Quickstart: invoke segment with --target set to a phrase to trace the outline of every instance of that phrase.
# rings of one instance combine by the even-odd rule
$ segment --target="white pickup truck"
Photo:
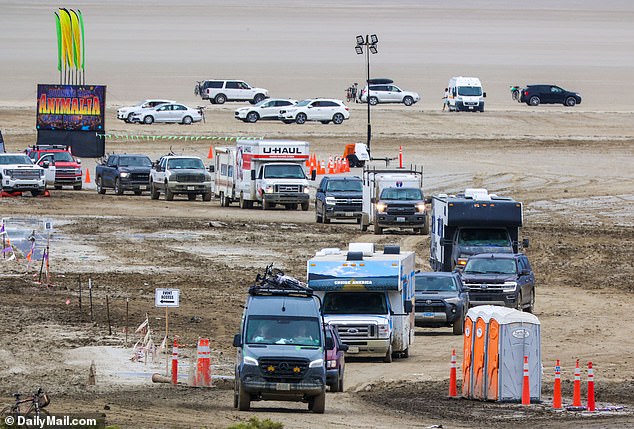
[[[158,199],[162,191],[165,195],[165,199],[169,201],[173,200],[175,194],[183,194],[187,195],[190,201],[195,200],[198,194],[202,195],[203,201],[210,201],[212,196],[212,180],[211,176],[207,171],[201,158],[194,156],[177,156],[169,155],[163,157],[155,163],[150,171],[150,177],[151,199]]]
[[[27,155],[18,153],[0,153],[0,189],[6,193],[30,191],[33,196],[39,195],[45,191],[46,187],[46,182],[45,169],[33,163]]]

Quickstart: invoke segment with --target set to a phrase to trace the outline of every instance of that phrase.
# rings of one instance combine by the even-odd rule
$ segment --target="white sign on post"
[[[156,288],[155,291],[155,307],[179,307],[179,301],[180,289],[164,289]]]

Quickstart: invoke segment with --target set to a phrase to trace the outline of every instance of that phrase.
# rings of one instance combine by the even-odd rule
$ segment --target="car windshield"
[[[307,100],[303,100],[295,105],[299,107],[306,106],[313,101],[309,99]]]
[[[466,265],[463,272],[466,274],[516,274],[516,265],[514,259],[481,258],[476,259],[470,259]]]
[[[456,283],[452,277],[442,276],[438,276],[426,275],[424,276],[416,276],[415,281],[415,289],[417,292],[432,291],[457,291]]]
[[[381,191],[380,199],[385,200],[422,200],[423,198],[421,190],[416,188],[386,188]]]
[[[194,158],[177,158],[168,160],[167,169],[204,169],[204,165],[201,159]]]
[[[32,164],[32,160],[27,156],[25,155],[3,155],[1,156],[0,157],[0,165],[25,164]]]
[[[120,160],[120,167],[151,167],[151,161],[149,158],[142,156],[130,156],[128,157],[122,157]]]
[[[41,158],[46,155],[52,155],[55,162],[61,161],[62,162],[74,162],[72,156],[69,152],[63,151],[59,151],[61,152],[45,152],[41,153],[40,158]]]
[[[464,246],[482,246],[503,247],[507,247],[511,245],[507,231],[502,229],[474,229],[469,228],[465,229],[461,229],[458,238],[458,244]]]
[[[271,179],[305,179],[306,177],[303,169],[300,165],[294,164],[284,164],[280,165],[266,165],[264,168],[264,178]]]
[[[250,316],[247,321],[245,343],[249,344],[307,346],[321,346],[320,319],[313,317],[284,317],[262,316]]]
[[[362,181],[346,180],[330,180],[327,185],[327,191],[338,192],[362,192]]]
[[[347,292],[343,293],[329,293],[325,295],[323,304],[324,314],[387,314],[387,303],[384,294],[379,292]]]
[[[458,95],[465,96],[480,96],[482,95],[482,91],[481,87],[466,86],[460,86],[462,87],[458,87]]]

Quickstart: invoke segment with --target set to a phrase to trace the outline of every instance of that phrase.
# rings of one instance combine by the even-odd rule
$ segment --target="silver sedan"
[[[155,122],[170,123],[175,123],[190,124],[194,122],[200,122],[202,119],[202,114],[200,109],[194,109],[184,105],[176,103],[170,103],[168,104],[164,104],[150,108],[144,109],[134,114],[132,118],[132,122],[144,123],[149,125]]]

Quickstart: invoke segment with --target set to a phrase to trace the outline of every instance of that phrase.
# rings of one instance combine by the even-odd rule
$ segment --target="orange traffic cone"
[[[531,401],[530,396],[530,388],[529,371],[528,356],[524,356],[523,375],[522,396],[522,400],[521,405],[530,405]]]
[[[332,156],[329,157],[328,166],[328,174],[334,174],[334,162],[332,158]]]
[[[321,162],[322,163],[318,164],[318,174],[320,175],[324,175],[325,173],[325,160],[321,160]]]
[[[455,349],[452,350],[451,361],[450,375],[449,396],[450,398],[454,398],[458,396],[457,394],[456,367],[456,354]]]
[[[208,159],[212,159],[213,157],[213,146],[210,146],[209,151],[207,157]]]
[[[561,386],[561,372],[560,361],[561,360],[557,359],[555,370],[555,377],[553,393],[553,409],[562,409]]]
[[[594,378],[592,362],[588,362],[588,377],[587,400],[587,411],[591,412],[595,411],[595,406],[594,383]]]
[[[350,173],[350,169],[349,160],[346,158],[344,158],[344,172],[348,173],[349,171]]]
[[[573,402],[572,407],[581,407],[581,397],[580,374],[579,361],[577,358],[574,376],[573,391]]]
[[[85,183],[91,183],[91,181],[90,172],[88,168],[86,168],[85,171],[86,172],[85,177]]]

